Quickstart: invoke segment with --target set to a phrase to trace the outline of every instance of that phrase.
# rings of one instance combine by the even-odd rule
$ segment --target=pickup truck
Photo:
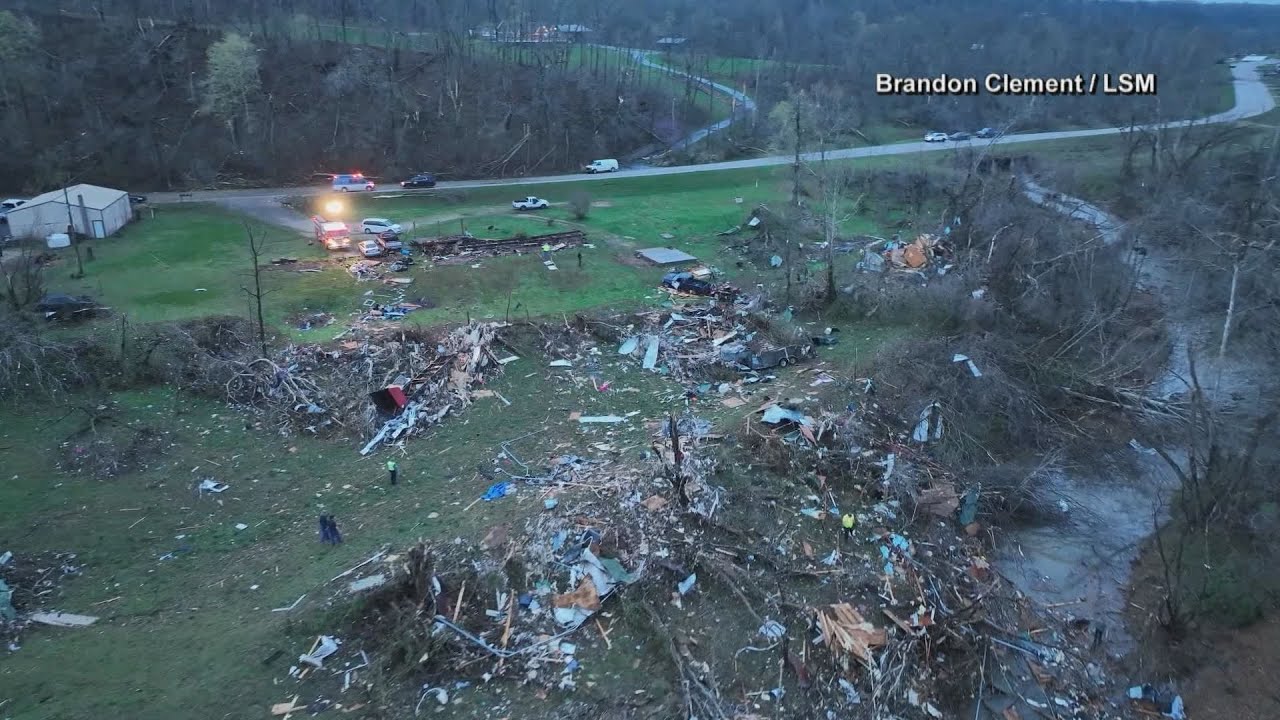
[[[512,201],[512,207],[516,210],[523,210],[544,209],[549,207],[549,202],[534,196],[530,196],[523,199]]]

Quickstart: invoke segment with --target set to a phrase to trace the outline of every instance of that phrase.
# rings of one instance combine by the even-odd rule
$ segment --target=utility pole
[[[67,185],[70,181],[69,177],[63,187],[64,201],[67,211],[68,224],[67,231],[69,241],[73,248],[77,259],[77,272],[74,277],[77,279],[84,277],[84,273],[81,255],[79,245],[76,238],[73,216],[70,203]]]

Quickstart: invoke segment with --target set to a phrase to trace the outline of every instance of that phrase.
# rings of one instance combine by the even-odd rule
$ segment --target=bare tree
[[[249,223],[245,221],[244,225],[246,232],[247,244],[252,265],[253,290],[242,286],[242,290],[254,301],[256,308],[256,323],[261,352],[263,357],[268,356],[268,352],[263,305],[263,298],[272,291],[263,289],[261,279],[262,269],[260,261],[261,255],[265,245],[265,237],[255,235]]]

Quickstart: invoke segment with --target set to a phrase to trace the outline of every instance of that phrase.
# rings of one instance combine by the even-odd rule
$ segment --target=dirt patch
[[[1268,720],[1280,716],[1280,695],[1276,694],[1273,668],[1280,666],[1280,619],[1274,616],[1244,630],[1214,632],[1197,646],[1195,653],[1199,669],[1182,691],[1188,710],[1201,720]]]
[[[0,616],[0,642],[12,650],[20,646],[20,636],[26,624],[23,618],[28,614],[52,607],[63,597],[62,586],[65,581],[81,574],[83,569],[74,552],[49,552],[34,554],[25,554],[15,551],[4,565],[0,565],[0,577],[12,593],[10,602],[19,617],[10,623]],[[7,551],[0,549],[0,555]]]
[[[86,475],[100,480],[112,478],[139,469],[145,469],[150,461],[158,456],[171,445],[160,433],[150,428],[131,426],[116,422],[109,417],[97,416],[87,422],[86,427],[63,445],[63,457],[60,466],[64,472],[77,475]]]

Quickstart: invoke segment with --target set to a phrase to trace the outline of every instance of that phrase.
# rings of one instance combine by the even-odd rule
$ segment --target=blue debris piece
[[[511,483],[503,481],[495,484],[488,488],[484,495],[482,496],[484,500],[489,501],[500,499],[511,493],[513,488]]]

